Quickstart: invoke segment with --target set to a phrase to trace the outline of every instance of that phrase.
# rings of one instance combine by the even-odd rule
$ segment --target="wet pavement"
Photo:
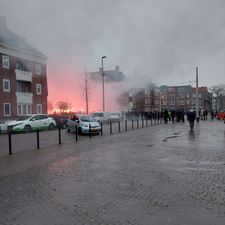
[[[85,138],[80,142],[66,143],[36,150],[25,151],[9,156],[0,156],[0,225],[99,225],[162,225],[166,224],[179,225],[225,225],[225,125],[219,121],[202,121],[196,126],[194,131],[190,131],[188,124],[162,124],[154,126],[116,134],[96,137],[91,139]]]

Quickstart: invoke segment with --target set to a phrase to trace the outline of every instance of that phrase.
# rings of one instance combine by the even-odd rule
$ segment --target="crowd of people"
[[[128,120],[160,120],[165,122],[163,123],[168,123],[170,120],[172,123],[177,122],[185,122],[185,120],[189,121],[195,121],[196,117],[196,112],[193,110],[192,109],[184,111],[183,109],[175,110],[168,110],[166,109],[162,111],[150,111],[146,112],[142,111],[129,111],[125,113],[125,118]],[[199,119],[203,120],[207,120],[208,118],[208,111],[206,110],[199,110]],[[211,119],[214,119],[215,115],[215,114],[212,110],[211,113]]]

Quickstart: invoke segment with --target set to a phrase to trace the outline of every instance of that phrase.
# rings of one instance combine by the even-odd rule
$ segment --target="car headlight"
[[[79,124],[84,127],[88,127],[88,125],[84,123]]]
[[[18,126],[23,124],[24,123],[19,123],[12,126],[13,127]]]

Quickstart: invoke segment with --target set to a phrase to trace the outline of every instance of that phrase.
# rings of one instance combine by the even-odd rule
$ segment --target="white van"
[[[110,117],[111,113],[109,112],[102,111],[99,111],[91,113],[91,115],[94,119],[100,123],[108,123],[110,121]]]

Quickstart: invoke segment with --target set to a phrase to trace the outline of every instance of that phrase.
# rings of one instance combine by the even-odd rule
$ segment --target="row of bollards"
[[[12,155],[12,134],[9,130],[8,135],[8,137],[9,153],[7,154]],[[36,142],[37,149],[40,149],[40,142],[39,129],[37,129],[36,132],[36,136],[37,144]],[[61,129],[62,128],[58,127],[58,144],[61,145],[62,143],[61,133]],[[161,124],[162,122],[162,120],[155,120],[151,119],[151,126],[157,124]],[[147,118],[146,121],[145,125],[144,123],[144,119],[142,119],[141,124],[142,128],[150,126],[149,125]],[[78,135],[79,133],[78,126],[76,126],[75,139],[76,143],[78,140]],[[113,134],[112,123],[111,121],[109,124],[109,128],[110,134]],[[92,138],[92,128],[90,124],[89,125],[89,137]],[[121,130],[121,121],[118,121],[118,131],[120,134]],[[135,129],[134,125],[134,121],[136,120],[131,120],[131,129],[133,130]],[[136,127],[138,130],[140,126],[139,121],[137,118],[136,123]],[[127,120],[125,120],[125,131],[128,131],[128,127]],[[103,123],[101,123],[101,128],[100,133],[102,137],[103,135]]]

